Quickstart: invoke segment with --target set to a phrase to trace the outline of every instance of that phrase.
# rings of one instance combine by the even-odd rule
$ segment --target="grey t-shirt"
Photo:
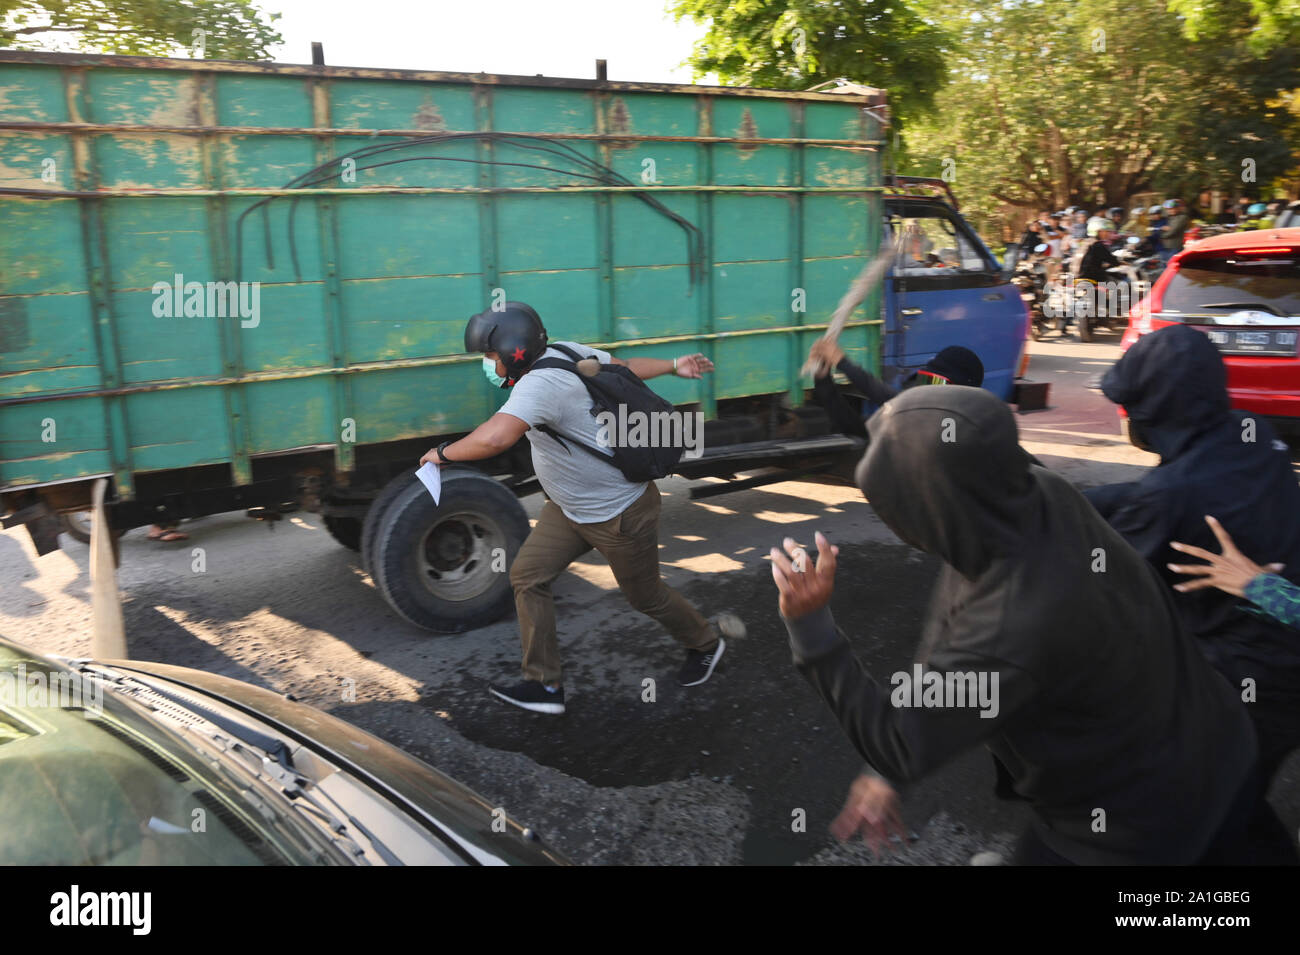
[[[602,453],[610,453],[597,442],[599,424],[591,413],[592,401],[584,384],[572,371],[556,368],[530,370],[514,385],[509,398],[499,411],[520,419],[529,425],[528,437],[537,476],[545,492],[572,521],[584,524],[607,521],[620,514],[644,493],[648,484],[629,482],[613,464],[605,465],[567,439],[564,445],[536,428],[545,424],[567,438],[571,437]],[[610,354],[577,343],[560,342],[585,357],[595,357],[603,363],[610,363]],[[567,355],[549,347],[542,357],[570,360]]]

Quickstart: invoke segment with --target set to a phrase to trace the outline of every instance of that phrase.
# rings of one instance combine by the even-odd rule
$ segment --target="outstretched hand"
[[[818,559],[812,567],[807,552],[791,538],[784,538],[785,553],[774,547],[770,552],[773,576],[780,595],[779,606],[782,616],[791,620],[819,610],[827,604],[833,591],[838,547],[831,545],[821,532],[817,532],[815,538],[818,549]]]
[[[712,372],[715,366],[713,362],[701,353],[697,353],[677,358],[676,363],[675,374],[679,377],[694,379],[698,379],[705,373]]]
[[[1214,587],[1237,596],[1244,596],[1245,587],[1257,576],[1270,572],[1277,573],[1283,569],[1283,564],[1274,563],[1264,566],[1256,564],[1240,552],[1231,538],[1214,517],[1208,515],[1204,518],[1221,546],[1221,553],[1217,555],[1198,547],[1177,542],[1170,542],[1171,549],[1205,560],[1206,564],[1185,565],[1167,564],[1168,568],[1175,573],[1199,577],[1199,579],[1174,585],[1174,589],[1180,592],[1190,592],[1208,587]]]

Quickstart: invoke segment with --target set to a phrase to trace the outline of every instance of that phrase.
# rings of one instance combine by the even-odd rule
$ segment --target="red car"
[[[1300,433],[1300,358],[1297,353],[1297,338],[1300,333],[1300,227],[1233,233],[1207,238],[1175,255],[1154,285],[1149,296],[1130,310],[1129,323],[1121,343],[1125,351],[1142,335],[1179,322],[1191,325],[1209,335],[1225,358],[1232,407],[1270,417],[1280,432]]]

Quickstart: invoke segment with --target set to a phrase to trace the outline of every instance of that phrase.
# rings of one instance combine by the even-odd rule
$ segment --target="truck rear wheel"
[[[502,617],[514,603],[508,570],[530,529],[526,513],[513,493],[498,482],[473,470],[444,470],[440,504],[436,504],[419,481],[403,489],[386,507],[372,540],[371,571],[378,588],[392,608],[414,625],[440,633],[456,633],[487,625]]]
[[[328,515],[323,518],[324,525],[330,534],[342,545],[352,550],[359,550],[361,542],[362,524],[361,519],[350,517],[337,517]]]
[[[62,531],[83,544],[89,544],[91,539],[91,515],[90,511],[60,514],[59,518]]]

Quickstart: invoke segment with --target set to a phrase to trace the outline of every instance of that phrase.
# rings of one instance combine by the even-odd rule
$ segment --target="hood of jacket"
[[[968,579],[980,575],[994,559],[1016,553],[1025,508],[1036,487],[1029,473],[1030,459],[1019,445],[1016,424],[1006,405],[986,390],[971,387],[943,386],[909,389],[881,408],[869,421],[870,446],[856,470],[856,481],[878,514],[900,539],[924,551],[937,555]]]
[[[1166,460],[1178,454],[1199,434],[1222,425],[1228,419],[1230,406],[1225,365],[1218,351],[1205,333],[1179,323],[1141,337],[1102,378],[1102,392],[1113,402],[1122,406],[1147,443]]]

